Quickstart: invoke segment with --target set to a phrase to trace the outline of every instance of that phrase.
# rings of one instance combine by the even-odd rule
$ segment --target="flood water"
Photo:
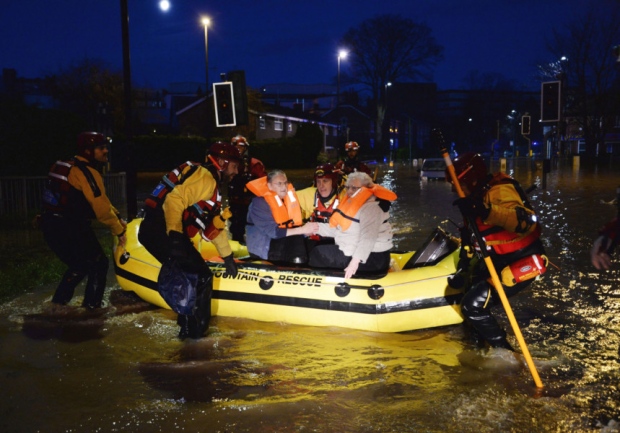
[[[106,301],[110,307],[101,315],[74,312],[52,315],[42,313],[44,304],[51,298],[53,287],[43,287],[0,306],[0,432],[365,432],[620,432],[620,263],[615,259],[613,271],[597,272],[589,262],[589,249],[599,227],[616,214],[615,191],[620,182],[620,172],[612,168],[575,169],[565,161],[548,175],[545,189],[539,188],[529,195],[544,226],[544,243],[555,268],[510,301],[545,388],[537,390],[524,363],[505,350],[480,350],[473,345],[461,325],[395,334],[382,334],[337,328],[306,327],[217,317],[212,320],[208,337],[195,341],[178,342],[174,313],[127,301],[110,273]],[[381,166],[380,179],[400,196],[392,212],[397,250],[418,248],[436,225],[456,234],[459,213],[450,204],[456,198],[444,181],[420,181],[414,168]],[[532,162],[514,165],[509,161],[507,170],[525,186],[543,181],[541,167]],[[500,305],[494,311],[517,346]],[[297,183],[308,178],[299,173]]]

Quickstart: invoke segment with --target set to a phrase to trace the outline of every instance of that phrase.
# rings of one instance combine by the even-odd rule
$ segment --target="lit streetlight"
[[[338,54],[338,58],[337,79],[337,101],[336,105],[337,107],[340,103],[340,67],[341,59],[345,59],[348,55],[348,51],[344,50],[340,50]]]
[[[210,20],[207,16],[202,18],[202,23],[204,27],[205,52],[206,70],[206,80],[205,95],[207,96],[209,92],[209,74],[208,51],[208,27],[210,24]]]

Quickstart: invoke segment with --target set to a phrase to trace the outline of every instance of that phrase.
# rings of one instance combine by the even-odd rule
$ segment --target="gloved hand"
[[[226,270],[225,274],[230,277],[234,278],[237,276],[238,272],[237,266],[234,260],[234,258],[233,254],[228,255],[230,256],[223,257],[224,262]]]
[[[457,199],[452,204],[458,206],[460,211],[465,218],[473,218],[480,217],[483,221],[487,218],[491,210],[485,206],[482,197],[476,197],[469,196]]]

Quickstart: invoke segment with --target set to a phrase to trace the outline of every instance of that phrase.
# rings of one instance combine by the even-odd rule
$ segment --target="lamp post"
[[[125,125],[125,159],[126,185],[125,191],[126,195],[127,217],[130,220],[137,216],[137,170],[135,166],[134,151],[132,141],[132,125],[131,80],[130,53],[129,44],[129,21],[127,0],[120,0],[121,12],[122,43],[123,57],[123,81]]]
[[[338,54],[338,59],[337,66],[338,64],[337,73],[337,98],[336,105],[337,107],[340,103],[340,67],[341,59],[345,59],[349,53],[345,50],[340,50]]]
[[[207,97],[209,92],[209,73],[208,50],[208,27],[210,23],[210,19],[207,17],[202,17],[202,23],[204,27],[205,52],[206,78],[205,96]]]

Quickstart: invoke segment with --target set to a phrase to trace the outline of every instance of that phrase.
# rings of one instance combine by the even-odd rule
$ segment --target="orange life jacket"
[[[342,199],[342,201],[338,208],[335,209],[329,221],[331,227],[340,226],[343,231],[347,231],[352,222],[360,223],[358,219],[354,218],[357,213],[364,203],[366,203],[371,196],[374,196],[381,200],[394,201],[398,197],[395,193],[377,184],[370,188],[364,187],[360,188],[353,196],[349,197],[348,195]]]
[[[293,186],[289,183],[287,188],[288,190],[284,199],[282,199],[275,193],[268,188],[267,176],[265,176],[246,183],[246,187],[257,196],[265,199],[271,210],[272,215],[279,227],[286,228],[298,226],[302,226],[302,217],[301,208]]]

